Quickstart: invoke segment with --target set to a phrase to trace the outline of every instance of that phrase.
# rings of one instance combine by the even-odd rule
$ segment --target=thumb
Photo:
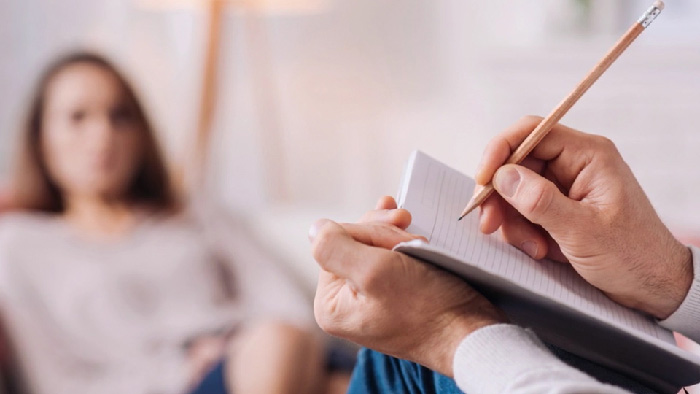
[[[574,221],[579,209],[577,202],[562,194],[555,184],[529,169],[515,164],[506,164],[494,174],[493,185],[500,195],[521,214],[531,222],[540,225],[550,234],[555,235],[562,231]]]

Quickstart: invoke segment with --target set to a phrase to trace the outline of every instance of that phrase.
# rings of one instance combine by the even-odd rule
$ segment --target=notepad
[[[473,195],[475,183],[472,179],[417,150],[411,155],[397,199],[398,205],[412,213],[412,222],[407,231],[427,237],[428,243],[417,240],[397,245],[395,250],[436,265],[460,275],[502,309],[514,323],[533,329],[544,341],[632,377],[661,391],[675,392],[679,387],[697,383],[700,379],[700,358],[676,347],[672,333],[662,327],[651,317],[616,303],[581,278],[569,264],[545,260],[536,261],[502,240],[499,234],[484,235],[479,230],[478,215],[472,214],[457,222],[458,215]]]

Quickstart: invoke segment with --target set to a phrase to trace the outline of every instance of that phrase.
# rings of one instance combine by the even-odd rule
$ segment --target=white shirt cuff
[[[514,325],[504,324],[499,324],[482,328],[470,334],[461,342],[456,351],[453,364],[455,381],[460,389],[467,393],[473,394],[482,393],[499,393],[510,392],[512,385],[535,375],[548,374],[559,371],[571,376],[574,381],[595,382],[592,378],[567,365],[554,356],[537,337],[533,332]]]
[[[692,253],[693,263],[693,281],[686,297],[677,310],[666,319],[660,322],[660,325],[666,328],[683,334],[696,342],[700,342],[700,249],[691,245],[690,249]]]

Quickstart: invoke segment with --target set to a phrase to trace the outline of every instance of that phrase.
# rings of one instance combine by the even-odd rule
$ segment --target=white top
[[[455,354],[453,369],[456,382],[460,389],[469,394],[514,393],[529,393],[572,394],[576,393],[599,394],[619,394],[628,392],[620,388],[601,383],[589,376],[559,360],[544,345],[531,331],[514,325],[502,324],[482,328],[467,336],[460,344]],[[690,247],[693,254],[694,279],[688,294],[678,310],[660,324],[668,329],[679,332],[696,341],[700,341],[700,249]]]
[[[186,369],[185,344],[195,336],[233,329],[246,320],[258,318],[282,319],[300,325],[308,325],[312,320],[310,305],[291,282],[247,234],[245,230],[226,218],[189,213],[169,218],[144,217],[129,235],[116,242],[97,242],[84,240],[64,221],[54,216],[35,214],[11,214],[0,217],[0,308],[31,390],[35,394],[88,393],[179,393],[184,391],[189,373]]]

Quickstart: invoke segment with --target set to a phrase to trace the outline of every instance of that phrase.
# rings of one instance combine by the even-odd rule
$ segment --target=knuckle
[[[394,221],[396,224],[407,225],[411,223],[412,221],[412,217],[411,213],[407,210],[402,208],[395,210],[395,221]]]
[[[358,223],[364,223],[372,221],[372,219],[374,215],[374,211],[367,211],[362,215],[358,221]]]
[[[511,153],[512,151],[510,143],[508,141],[509,136],[503,135],[498,136],[491,141],[487,147],[487,149],[484,153],[483,161],[491,165],[495,164],[499,165],[503,163]]]
[[[315,260],[324,268],[329,259],[330,259],[333,248],[333,244],[337,236],[337,232],[332,230],[330,225],[324,225],[318,232],[318,233],[314,239],[312,246],[312,254]]]
[[[536,123],[534,124],[536,124],[542,121],[543,117],[535,115],[526,115],[522,117],[521,117],[519,121],[519,123],[530,124]]]
[[[374,210],[368,211],[367,211],[358,222],[359,223],[364,223],[362,224],[377,222],[385,219],[386,215],[385,211],[377,209]]]
[[[543,184],[539,184],[528,191],[528,194],[524,208],[527,213],[532,216],[538,217],[546,213],[552,205],[552,201],[554,196],[552,188]]]
[[[492,155],[499,150],[504,143],[508,144],[505,136],[504,137],[505,132],[503,132],[498,135],[490,140],[487,144],[482,154],[482,159],[488,159],[490,155]]]
[[[618,150],[614,142],[610,139],[606,137],[597,135],[593,137],[596,142],[596,145],[603,151],[608,154],[617,154]]]
[[[375,236],[380,234],[384,231],[392,228],[392,225],[385,220],[381,220],[383,221],[378,221],[371,223],[371,227],[372,235]],[[385,215],[386,219],[391,219],[391,214],[387,215]]]
[[[615,165],[621,157],[618,149],[614,142],[608,138],[603,136],[593,136],[596,149],[600,153],[600,157],[603,163],[607,165]]]

